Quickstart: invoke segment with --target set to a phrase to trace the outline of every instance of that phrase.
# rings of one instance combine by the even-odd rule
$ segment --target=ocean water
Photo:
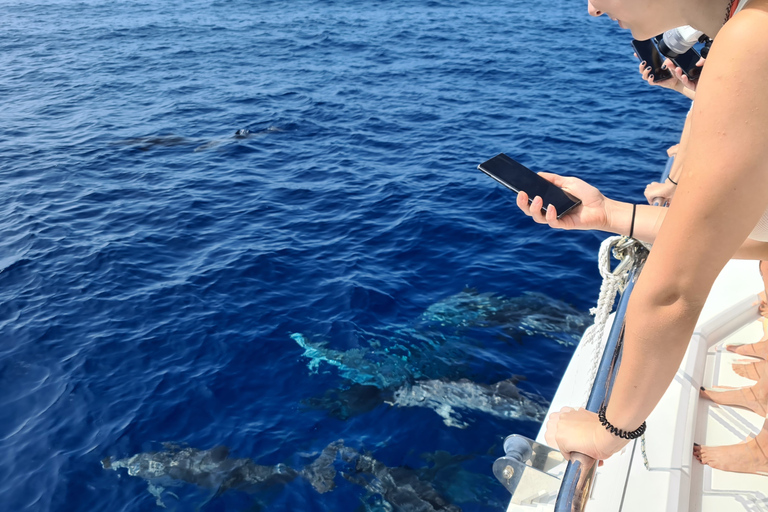
[[[659,174],[682,125],[687,101],[640,81],[628,35],[608,19],[591,19],[582,1],[554,0],[550,2],[309,0],[114,2],[0,1],[4,29],[0,44],[0,500],[7,511],[159,511],[145,479],[102,468],[102,461],[167,450],[167,443],[202,451],[225,445],[232,459],[303,471],[335,440],[390,469],[375,476],[336,459],[334,489],[320,494],[305,473],[289,482],[249,487],[149,481],[168,510],[300,510],[304,511],[455,510],[431,505],[422,490],[408,508],[390,493],[387,482],[410,478],[462,511],[503,511],[508,496],[489,471],[507,433],[534,436],[600,288],[595,256],[603,234],[549,231],[519,213],[512,194],[476,170],[477,164],[502,151],[539,170],[578,175],[616,198],[642,201],[642,188]],[[477,393],[512,376],[520,396],[500,416],[481,409]],[[409,407],[395,398],[425,392]]]

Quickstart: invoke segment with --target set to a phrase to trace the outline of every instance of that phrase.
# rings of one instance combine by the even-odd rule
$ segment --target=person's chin
[[[641,29],[635,28],[622,24],[621,27],[625,29],[630,30],[633,38],[640,41],[648,40],[658,34],[654,33],[647,33],[647,31]]]
[[[630,31],[634,39],[641,41],[647,40],[664,31],[655,30],[651,30],[646,26],[636,26],[639,24],[630,24],[621,20],[616,20],[621,28]]]
[[[633,29],[626,24],[626,23],[619,19],[614,19],[614,20],[618,25],[621,29],[626,30],[631,30]],[[633,31],[633,35],[634,37],[634,33]]]

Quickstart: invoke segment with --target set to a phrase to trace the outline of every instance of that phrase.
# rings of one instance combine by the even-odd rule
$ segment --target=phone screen
[[[651,39],[642,41],[633,40],[632,43],[634,50],[641,62],[645,61],[647,65],[652,68],[651,72],[654,76],[653,82],[659,82],[673,78],[669,69],[662,69],[664,58],[658,50],[654,42]]]
[[[537,195],[543,199],[543,208],[544,212],[550,203],[555,207],[559,218],[581,202],[529,169],[502,153],[477,166],[480,170],[515,192],[523,191],[528,193],[530,203]]]
[[[692,48],[687,52],[681,55],[672,60],[677,66],[681,68],[686,76],[691,80],[697,80],[701,73],[701,67],[696,66],[696,64],[700,58],[700,54],[694,49]]]

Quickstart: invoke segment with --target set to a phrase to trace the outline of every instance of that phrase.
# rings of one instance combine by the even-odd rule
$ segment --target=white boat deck
[[[759,432],[765,419],[749,411],[737,408],[720,406],[699,397],[699,387],[750,385],[754,382],[738,376],[731,368],[731,362],[744,359],[721,348],[731,343],[752,343],[763,338],[763,325],[757,310],[758,296],[763,287],[756,261],[734,261],[727,265],[716,281],[700,317],[688,350],[675,378],[659,404],[647,420],[646,451],[649,469],[645,467],[640,440],[632,442],[621,452],[610,458],[597,472],[592,493],[586,509],[590,512],[768,512],[768,477],[725,472],[702,465],[692,457],[693,442],[705,445],[729,445],[736,444]],[[579,345],[550,406],[550,411],[585,403],[591,356]],[[553,503],[533,506],[510,505],[508,511],[552,510]],[[545,444],[543,426],[536,440]]]

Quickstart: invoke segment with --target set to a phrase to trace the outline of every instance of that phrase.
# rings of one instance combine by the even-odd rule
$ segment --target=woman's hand
[[[564,177],[554,174],[541,172],[539,175],[583,202],[558,220],[555,207],[550,205],[546,213],[542,211],[543,199],[537,195],[529,205],[529,197],[524,191],[517,194],[517,206],[527,215],[532,217],[535,222],[548,225],[553,228],[571,230],[575,229],[580,230],[608,230],[610,223],[610,201],[598,189],[577,178],[571,177]]]
[[[652,68],[646,61],[642,61],[639,66],[638,70],[642,77],[648,84],[674,90],[678,92],[681,92],[683,84],[674,75],[667,79],[660,81],[654,81],[654,75],[652,75]],[[670,61],[665,61],[665,67],[672,62]],[[634,57],[638,57],[636,53]],[[675,67],[673,63],[671,67]]]
[[[644,194],[649,204],[657,206],[663,206],[669,203],[674,195],[676,189],[675,185],[667,180],[666,179],[663,183],[655,182],[650,183],[645,189]]]
[[[565,458],[570,460],[572,452],[578,452],[598,460],[605,460],[625,446],[629,441],[613,435],[600,423],[596,414],[583,409],[573,409],[569,407],[563,407],[560,412],[551,414],[547,423],[545,438],[548,445],[559,449]]]
[[[677,155],[680,147],[679,143],[669,147],[666,152],[667,152],[668,157],[672,157]]]
[[[696,92],[697,82],[695,81],[691,81],[684,73],[681,67],[677,67],[670,59],[666,59],[664,64],[673,74],[682,85],[686,88],[692,91]],[[702,68],[706,60],[703,56],[702,56],[696,64],[697,67]]]

